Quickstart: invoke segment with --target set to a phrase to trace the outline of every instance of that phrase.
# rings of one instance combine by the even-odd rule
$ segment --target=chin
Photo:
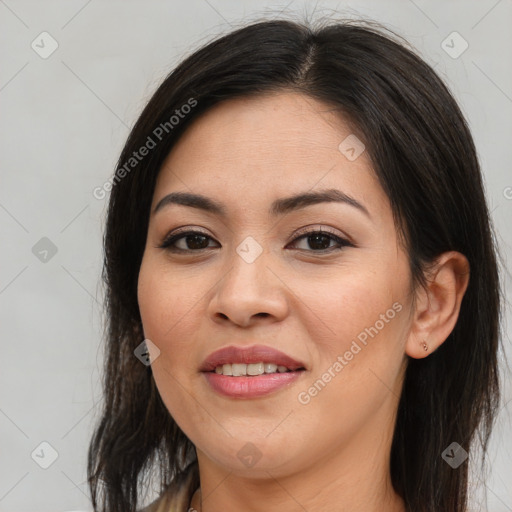
[[[218,443],[213,446],[213,450],[203,453],[217,464],[223,467],[227,470],[242,476],[247,476],[259,478],[269,478],[269,473],[273,475],[284,474],[296,470],[297,462],[294,456],[292,446],[289,441],[286,443],[278,439],[274,439],[272,443],[268,438],[259,439],[255,438],[251,440],[249,436],[245,436],[240,440],[231,439],[232,442],[226,443],[222,451],[218,451],[219,445]],[[302,451],[298,448],[297,452]]]

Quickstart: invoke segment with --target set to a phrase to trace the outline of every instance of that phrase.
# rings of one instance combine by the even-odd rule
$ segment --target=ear
[[[417,359],[426,357],[438,348],[449,336],[456,324],[458,317],[461,303],[469,282],[470,268],[467,258],[461,253],[454,251],[444,253],[437,258],[434,265],[428,272],[426,289],[419,287],[416,293],[416,305],[409,335],[406,342],[405,351],[408,356]]]

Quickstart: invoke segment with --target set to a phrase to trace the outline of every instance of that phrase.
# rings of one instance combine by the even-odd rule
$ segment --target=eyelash
[[[340,247],[336,248],[331,247],[326,249],[316,250],[305,250],[309,252],[324,254],[342,250],[346,247],[355,247],[352,243],[327,229],[314,229],[300,232],[296,238],[291,242],[294,243],[304,238],[315,235],[322,235],[326,236],[340,245]],[[172,234],[166,237],[163,242],[158,248],[177,253],[190,253],[203,251],[212,248],[208,247],[194,250],[192,249],[181,249],[171,246],[176,242],[181,239],[191,235],[198,235],[212,239],[210,236],[200,231],[189,230]]]

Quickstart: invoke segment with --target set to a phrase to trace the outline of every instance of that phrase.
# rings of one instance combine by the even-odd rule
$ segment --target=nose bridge
[[[234,251],[229,259],[230,271],[226,277],[226,285],[234,288],[229,291],[237,293],[241,296],[246,292],[250,295],[259,294],[265,289],[269,290],[269,284],[264,276],[267,274],[268,256],[269,252],[264,249],[263,245],[251,236],[247,236],[243,241],[236,246]],[[265,283],[261,290],[259,285]]]
[[[286,302],[283,295],[279,290],[279,281],[268,268],[270,264],[268,256],[271,253],[252,237],[248,236],[238,245],[230,256],[228,261],[229,269],[222,279],[217,283],[214,299],[211,304],[211,312],[215,315],[221,314],[238,323],[246,323],[253,315],[259,315],[263,313],[279,317],[283,314],[286,307]]]
[[[247,264],[253,264],[257,260],[258,260],[264,251],[264,249],[260,243],[255,239],[251,236],[247,236],[236,248],[236,252],[239,257]]]

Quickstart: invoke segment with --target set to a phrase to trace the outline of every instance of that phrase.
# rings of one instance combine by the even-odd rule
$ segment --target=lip
[[[254,345],[249,347],[228,346],[214,352],[207,357],[200,368],[206,380],[213,390],[220,394],[231,398],[248,399],[266,396],[290,385],[303,375],[307,369],[305,364],[274,348],[262,345]],[[241,376],[235,377],[218,374],[213,371],[217,366],[230,363],[242,363],[249,364],[258,362],[271,363],[284,366],[293,371],[283,373],[263,374],[256,376]]]
[[[212,372],[204,372],[203,374],[213,390],[220,394],[231,398],[240,399],[251,399],[266,396],[292,384],[304,374],[306,370],[300,370],[283,373],[269,374],[264,374],[257,376],[246,377],[242,376],[236,377],[226,376]]]
[[[269,363],[285,366],[292,371],[301,368],[307,369],[305,364],[278,350],[268,346],[260,345],[255,345],[247,347],[239,347],[231,345],[213,352],[204,360],[200,368],[200,372],[210,372],[220,365],[231,363],[243,363],[248,364],[262,362]],[[254,377],[249,378],[254,379]]]

